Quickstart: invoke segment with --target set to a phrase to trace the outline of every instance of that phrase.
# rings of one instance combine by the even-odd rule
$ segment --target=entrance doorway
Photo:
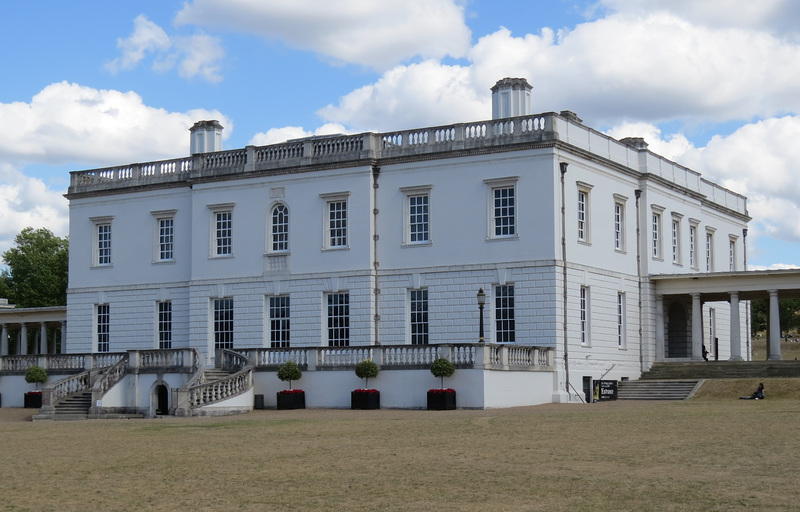
[[[158,385],[156,388],[156,399],[157,404],[156,411],[156,415],[169,415],[169,391],[166,385]]]
[[[669,358],[684,358],[691,357],[691,337],[688,324],[686,310],[683,304],[679,302],[673,302],[670,306],[668,312],[668,319],[667,352],[666,356]]]

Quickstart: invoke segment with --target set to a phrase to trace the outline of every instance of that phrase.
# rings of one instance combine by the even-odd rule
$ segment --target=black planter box
[[[24,393],[24,408],[37,408],[37,409],[42,407],[42,393]]]
[[[380,409],[380,392],[373,393],[351,391],[351,409],[364,409],[362,410]]]
[[[301,409],[305,409],[305,392],[293,393],[285,393],[277,392],[277,409],[280,410]]]
[[[427,396],[427,410],[456,410],[456,392],[454,391],[444,393],[428,391]]]

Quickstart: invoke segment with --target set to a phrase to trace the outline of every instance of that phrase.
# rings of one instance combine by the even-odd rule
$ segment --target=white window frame
[[[272,204],[268,213],[268,221],[269,231],[267,239],[268,241],[267,253],[272,254],[284,254],[289,252],[289,232],[290,212],[287,204],[281,201]],[[281,213],[276,214],[277,209],[283,209]]]
[[[617,315],[617,333],[618,349],[627,349],[627,325],[626,302],[626,294],[623,292],[617,292],[617,299],[616,309]]]
[[[698,246],[698,229],[700,222],[695,219],[689,219],[689,253],[690,267],[693,269],[699,269]]]
[[[326,306],[326,338],[328,347],[346,347],[350,345],[350,307],[349,292],[333,292],[326,294],[325,298]]]
[[[581,345],[587,347],[591,346],[591,326],[590,287],[581,285],[580,289],[579,302],[580,322],[580,339]]]
[[[671,235],[672,257],[672,263],[681,267],[683,262],[682,257],[682,219],[683,215],[672,211],[671,216]]]
[[[158,301],[156,304],[156,314],[157,348],[162,349],[172,349],[172,330],[173,326],[172,319],[172,301]]]
[[[291,331],[290,327],[291,317],[291,304],[289,295],[278,295],[268,297],[269,327],[270,348],[286,348],[290,347],[291,341]]]
[[[494,290],[495,306],[494,310],[495,322],[495,341],[499,343],[516,343],[515,306],[515,289],[514,284],[507,283],[503,285],[495,285]]]
[[[576,204],[577,238],[577,242],[585,244],[591,244],[591,192],[593,185],[583,182],[576,182],[577,188]]]
[[[211,317],[212,327],[211,332],[213,336],[213,346],[215,350],[226,349],[232,349],[234,346],[235,318],[234,314],[235,310],[234,298],[230,297],[211,298]]]
[[[319,194],[323,201],[323,250],[342,250],[349,249],[350,234],[349,217],[349,191],[329,194]],[[343,210],[335,210],[342,212],[341,218],[334,218],[331,208],[335,205],[343,202]]]
[[[153,263],[166,263],[175,261],[175,237],[174,218],[177,210],[162,210],[150,212],[154,219],[154,240]],[[167,221],[171,222],[167,230],[163,223]]]
[[[715,228],[706,227],[705,253],[706,265],[706,272],[714,272],[715,265],[714,258],[714,236]]]
[[[429,296],[427,288],[419,288],[417,289],[409,289],[408,294],[408,298],[409,310],[408,308],[409,343],[413,345],[428,345],[430,340],[429,307]]]
[[[651,237],[651,257],[655,260],[663,261],[663,216],[664,208],[656,205],[651,205],[651,221],[650,225]]]
[[[518,221],[520,217],[517,184],[519,180],[519,176],[506,177],[483,180],[487,187],[487,240],[515,240],[519,238]],[[495,197],[497,192],[510,189],[511,193],[504,197]],[[509,219],[505,224],[501,219]]]
[[[230,258],[234,256],[234,235],[233,212],[236,203],[222,203],[207,206],[210,211],[210,240],[209,249],[211,258]],[[221,226],[223,222],[229,222],[229,227]],[[223,215],[227,215],[228,219],[219,218]],[[227,239],[227,243],[223,242]]]
[[[413,246],[428,245],[432,244],[431,231],[431,195],[432,185],[425,185],[414,187],[404,187],[400,189],[404,196],[404,206],[403,215],[404,221],[403,246]],[[425,205],[411,205],[413,199],[421,197],[425,197]],[[420,229],[414,231],[414,226],[420,226]],[[418,211],[418,207],[424,209],[424,211]]]
[[[110,305],[106,303],[95,305],[95,332],[97,351],[99,353],[105,353],[110,352]]]
[[[614,227],[614,250],[621,253],[626,253],[626,239],[625,235],[626,223],[626,203],[628,198],[618,194],[614,194],[614,217],[613,221]]]
[[[737,245],[738,237],[731,235],[729,237],[729,270],[734,271],[738,270],[737,268],[738,264],[737,251]]]
[[[93,224],[93,246],[92,267],[108,267],[112,266],[112,226],[113,216],[103,216],[101,217],[93,217],[89,219]]]

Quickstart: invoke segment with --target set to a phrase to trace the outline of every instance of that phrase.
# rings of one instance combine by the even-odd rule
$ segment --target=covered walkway
[[[63,342],[66,338],[66,306],[45,307],[37,308],[15,308],[7,303],[6,299],[0,299],[0,355],[57,354],[67,352]]]
[[[744,336],[749,336],[749,315],[742,319],[742,311],[749,312],[749,307],[742,308],[742,302],[757,299],[766,299],[768,304],[768,325],[767,360],[781,360],[780,338],[781,334],[778,303],[779,299],[800,297],[800,269],[787,270],[723,272],[702,274],[656,275],[649,277],[655,286],[655,316],[657,361],[681,359],[698,361],[703,359],[703,346],[704,331],[702,309],[705,302],[728,302],[730,306],[730,361],[742,361],[742,321],[745,321]]]

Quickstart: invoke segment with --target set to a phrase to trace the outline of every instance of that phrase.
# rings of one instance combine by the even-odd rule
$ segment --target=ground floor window
[[[410,290],[410,323],[411,343],[415,345],[426,345],[429,343],[428,314],[428,291],[424,289]]]
[[[335,347],[340,347],[349,346],[349,293],[333,293],[327,295],[327,330],[328,346]]]
[[[158,326],[159,348],[162,349],[171,349],[172,333],[172,302],[170,301],[158,302]]]
[[[233,298],[224,298],[213,300],[214,320],[214,337],[215,349],[233,349],[233,343],[234,314],[233,305]]]
[[[514,285],[495,286],[495,314],[496,336],[497,342],[504,342],[506,343],[515,342],[515,324]]]
[[[269,297],[270,333],[270,344],[271,348],[284,348],[290,346],[290,298],[286,296]]]
[[[97,348],[98,352],[110,352],[110,306],[107,304],[99,304],[97,307],[97,338],[98,344]]]

